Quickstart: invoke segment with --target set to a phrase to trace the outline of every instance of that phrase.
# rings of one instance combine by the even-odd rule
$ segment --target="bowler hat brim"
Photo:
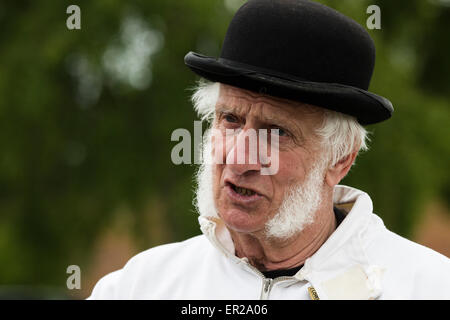
[[[184,59],[186,65],[194,72],[205,79],[277,97],[298,101],[332,110],[353,116],[363,125],[373,124],[390,118],[394,107],[388,99],[357,87],[334,83],[314,82],[296,78],[256,67],[242,64],[219,58],[211,57],[192,52],[188,52]]]

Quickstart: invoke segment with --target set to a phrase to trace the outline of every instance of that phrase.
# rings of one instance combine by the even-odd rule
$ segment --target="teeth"
[[[248,189],[239,187],[236,187],[235,189],[237,193],[238,193],[245,196],[250,196],[256,193]]]

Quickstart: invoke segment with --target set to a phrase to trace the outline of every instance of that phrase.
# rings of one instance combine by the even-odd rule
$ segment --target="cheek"
[[[304,163],[301,156],[297,155],[287,154],[280,154],[279,171],[275,177],[277,181],[284,186],[289,186],[296,183],[302,181],[306,173]]]
[[[281,155],[280,153],[280,159],[279,170],[277,174],[272,178],[274,191],[273,202],[274,206],[280,205],[284,198],[285,193],[292,187],[304,181],[306,174],[305,166],[302,158],[298,155],[285,155],[287,154]]]
[[[220,192],[220,187],[222,172],[223,174],[224,165],[214,164],[212,168],[212,173],[213,193],[216,199],[219,194]]]

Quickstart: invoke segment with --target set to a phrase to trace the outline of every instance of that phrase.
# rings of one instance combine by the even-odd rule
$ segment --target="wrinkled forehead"
[[[319,107],[295,101],[275,97],[257,93],[228,85],[221,84],[218,99],[216,105],[216,112],[232,112],[237,115],[242,117],[251,116],[265,122],[269,121],[286,122],[290,122],[295,121],[303,124],[308,123],[313,126],[319,124],[323,118],[324,110]]]

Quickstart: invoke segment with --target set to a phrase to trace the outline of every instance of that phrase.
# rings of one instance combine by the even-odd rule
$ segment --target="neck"
[[[241,233],[229,230],[235,246],[236,255],[239,257],[247,257],[252,265],[262,271],[266,271],[293,268],[304,264],[305,260],[315,253],[323,244],[334,231],[336,227],[336,221],[332,206],[316,211],[314,222],[306,227],[300,232],[294,236],[287,239],[267,239],[263,233],[247,234],[249,233]]]

